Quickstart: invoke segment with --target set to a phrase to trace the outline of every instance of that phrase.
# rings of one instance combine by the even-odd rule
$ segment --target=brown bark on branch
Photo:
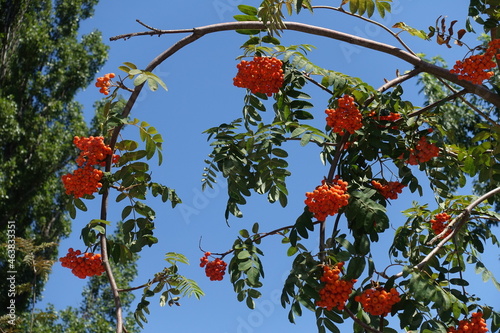
[[[109,262],[109,256],[107,248],[107,240],[105,234],[100,234],[100,240],[101,254],[103,262],[106,272],[112,293],[115,304],[116,328],[116,333],[121,333],[124,331],[123,322],[123,311],[117,285],[114,276],[111,266]],[[107,188],[102,195],[100,216],[101,220],[107,220],[107,213],[109,192],[109,188]],[[112,157],[109,155],[106,161],[105,171],[109,173],[111,169]],[[106,224],[101,224],[102,227],[106,230]]]
[[[432,244],[440,237],[446,234],[449,230],[453,228],[452,232],[442,239],[428,255],[419,263],[412,268],[419,270],[423,268],[442,248],[448,241],[456,235],[456,234],[467,221],[470,216],[473,209],[484,201],[489,199],[491,197],[500,192],[500,187],[492,190],[480,197],[470,204],[454,219],[446,226],[442,232],[431,240],[428,244]],[[398,272],[400,273],[393,275],[397,278],[403,276],[403,272]]]
[[[394,56],[420,69],[424,72],[431,74],[454,83],[464,88],[469,92],[477,95],[483,98],[487,101],[500,108],[500,96],[481,85],[477,85],[465,80],[460,80],[457,75],[452,73],[447,69],[431,64],[412,54],[397,47],[330,29],[297,22],[284,22],[286,27],[285,30],[297,31],[309,34],[320,36],[337,40],[360,46]],[[137,36],[146,35],[156,35],[180,33],[192,32],[192,34],[175,44],[170,48],[161,54],[147,66],[154,68],[171,55],[183,47],[193,42],[203,36],[211,33],[241,29],[258,29],[262,30],[266,29],[265,25],[261,22],[256,21],[231,22],[209,25],[191,29],[175,30],[156,30],[126,34],[110,38],[110,40],[126,39]]]

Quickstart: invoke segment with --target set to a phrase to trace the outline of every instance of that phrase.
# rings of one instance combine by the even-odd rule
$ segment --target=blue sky
[[[157,214],[155,235],[160,243],[142,252],[136,285],[142,284],[163,268],[165,252],[181,252],[191,260],[191,266],[182,267],[181,273],[197,281],[207,295],[200,300],[183,298],[181,307],[159,307],[157,298],[152,300],[150,316],[143,332],[148,333],[167,331],[223,333],[265,333],[285,329],[289,332],[315,332],[314,315],[306,312],[294,325],[288,323],[286,310],[282,309],[279,301],[283,280],[289,270],[291,259],[286,257],[287,246],[281,245],[280,239],[270,237],[261,244],[266,275],[262,291],[263,295],[253,312],[243,303],[239,303],[227,278],[220,282],[210,282],[198,264],[202,253],[198,247],[201,236],[203,249],[214,252],[224,252],[230,248],[240,229],[249,228],[255,222],[260,222],[262,232],[293,223],[303,209],[304,193],[318,184],[328,170],[320,162],[317,148],[311,145],[304,147],[293,141],[285,147],[290,153],[289,205],[286,209],[267,203],[266,198],[253,195],[243,210],[244,218],[231,218],[229,228],[223,218],[226,200],[224,180],[213,190],[201,191],[201,181],[205,159],[211,150],[202,131],[240,117],[245,91],[232,85],[241,45],[247,37],[231,32],[223,32],[207,36],[184,48],[157,68],[155,73],[167,83],[169,91],[158,90],[154,93],[144,90],[131,115],[155,126],[165,138],[163,166],[151,168],[156,181],[176,189],[184,204],[175,209],[152,198],[150,202]],[[119,34],[146,30],[134,21],[139,20],[159,29],[189,28],[232,20],[232,16],[238,13],[236,6],[244,2],[239,0],[177,1],[150,0],[141,2],[126,0],[122,1],[100,1],[93,18],[82,23],[83,34],[98,28],[106,39]],[[283,32],[282,44],[313,44],[318,48],[309,55],[318,65],[358,77],[377,87],[395,76],[396,70],[403,72],[412,68],[396,58],[324,38],[289,32]],[[461,28],[466,18],[468,0],[444,0],[432,2],[413,0],[395,1],[393,5],[394,11],[382,20],[388,27],[400,21],[425,30],[441,15],[448,15],[449,20],[457,19]],[[158,37],[138,37],[125,41],[108,42],[111,48],[109,60],[98,76],[110,72],[120,73],[117,67],[127,60],[143,68],[158,54],[185,35],[180,34]],[[318,25],[396,45],[396,41],[386,33],[368,23],[326,10],[318,10],[312,16],[306,12],[289,19]],[[55,264],[40,307],[52,302],[59,309],[78,303],[85,282],[76,278],[66,269]],[[466,49],[455,46],[451,49],[404,34],[400,34],[415,51],[429,56],[442,55],[450,64],[464,56]],[[89,213],[79,213],[73,225],[74,235],[61,243],[61,254],[69,247],[82,248],[78,235],[82,226],[99,214],[97,202],[89,204]],[[430,201],[433,206],[433,197],[427,188],[427,196],[420,199],[405,190],[403,196],[389,208],[392,223],[395,228],[405,221],[400,211],[410,206],[412,200]],[[488,299],[492,305],[500,305],[491,283],[483,284],[480,277],[476,277],[469,290]],[[91,86],[77,97],[85,107],[86,118],[90,120],[93,114],[93,103],[103,97]],[[322,120],[328,97],[320,91],[307,88],[313,97],[314,113]],[[414,80],[404,84],[406,96],[417,105],[423,102]],[[387,238],[375,245],[377,257],[386,258],[390,234]],[[499,276],[497,248],[484,255],[494,264],[490,269]],[[118,221],[122,207],[112,203],[110,220]],[[137,140],[137,131],[128,128],[123,135]],[[313,249],[317,247],[315,238],[306,243]],[[244,4],[257,6],[260,1],[249,1]],[[465,36],[473,45],[474,37]],[[350,321],[345,330],[350,331]]]

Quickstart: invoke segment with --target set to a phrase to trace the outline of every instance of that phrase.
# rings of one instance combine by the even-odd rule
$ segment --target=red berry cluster
[[[362,118],[361,114],[359,110],[354,102],[354,98],[348,95],[344,95],[344,96],[338,99],[338,105],[336,109],[326,109],[325,112],[327,116],[326,120],[329,127],[332,128],[333,132],[343,135],[345,130],[351,134],[362,127]]]
[[[392,181],[388,182],[384,185],[372,179],[371,183],[372,185],[384,198],[389,199],[394,199],[394,200],[398,198],[398,194],[402,193],[402,189],[406,186],[397,181]]]
[[[97,191],[102,185],[101,180],[103,175],[102,171],[95,168],[95,166],[104,166],[106,157],[113,154],[110,147],[104,144],[104,138],[91,136],[87,138],[75,136],[73,142],[81,151],[76,161],[79,168],[73,172],[62,176],[62,180],[67,194],[72,195],[77,199],[86,195],[90,195]],[[117,163],[119,156],[117,155],[113,155],[113,163]]]
[[[102,275],[105,271],[100,254],[84,253],[83,256],[79,256],[82,254],[80,250],[75,251],[71,248],[70,248],[67,255],[59,259],[63,267],[71,268],[73,274],[78,277],[82,279],[88,277],[97,275],[98,276]]]
[[[207,258],[212,254],[209,252],[205,252],[204,257],[200,257],[200,267],[205,267],[205,272],[207,277],[209,277],[211,281],[222,281],[227,265],[224,261],[219,258],[214,259],[216,260],[211,261]]]
[[[357,280],[352,280],[348,281],[339,279],[344,263],[340,262],[332,267],[328,266],[323,266],[323,274],[320,279],[324,284],[319,293],[320,299],[316,301],[316,305],[320,307],[325,308],[329,311],[335,307],[339,310],[343,310],[346,302],[352,292],[353,286]]]
[[[472,314],[471,320],[463,320],[459,321],[458,330],[452,327],[448,328],[447,333],[484,333],[488,331],[487,324],[482,316],[482,312],[476,312]]]
[[[484,54],[474,55],[467,58],[463,61],[458,60],[454,66],[450,71],[451,73],[458,74],[459,78],[463,80],[467,80],[475,84],[481,84],[485,80],[489,79],[494,73],[490,70],[495,67],[496,63],[492,58],[500,59],[500,54],[496,54],[500,46],[500,39],[495,39],[490,42],[487,49]]]
[[[330,184],[323,180],[321,185],[316,187],[316,189],[312,192],[306,192],[306,198],[305,203],[308,207],[309,211],[314,214],[315,218],[320,221],[325,221],[328,215],[332,216],[338,213],[339,209],[347,205],[350,196],[347,192],[348,183],[338,178],[338,175]]]
[[[438,235],[443,232],[446,226],[445,222],[449,221],[451,217],[449,214],[445,213],[440,213],[435,215],[434,219],[430,220],[432,230],[433,230],[436,235]],[[446,234],[440,237],[441,238],[445,238],[451,231],[450,229]]]
[[[252,61],[247,61],[243,60],[237,65],[238,71],[237,75],[233,80],[233,84],[238,87],[250,89],[252,93],[263,93],[270,97],[273,93],[277,93],[282,86],[284,81],[284,76],[282,66],[283,65],[282,61],[274,57],[254,57]]]
[[[97,78],[95,85],[96,87],[100,88],[99,92],[105,95],[108,95],[109,93],[109,88],[111,87],[111,83],[110,80],[115,77],[115,74],[113,73],[109,73],[101,77]]]
[[[415,148],[410,149],[410,154],[409,158],[406,162],[411,165],[416,165],[427,162],[433,158],[439,155],[439,147],[433,144],[428,142],[425,136],[421,137],[417,143]]]
[[[364,311],[374,316],[385,316],[391,312],[392,306],[400,301],[399,293],[395,288],[391,288],[389,292],[384,289],[380,287],[378,288],[373,288],[365,290],[361,295],[355,296],[355,301],[360,302],[364,310]]]

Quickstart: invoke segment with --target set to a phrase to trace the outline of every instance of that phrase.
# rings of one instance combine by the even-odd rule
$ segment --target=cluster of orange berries
[[[83,256],[79,256],[82,254],[80,250],[74,251],[71,247],[65,257],[61,257],[59,260],[62,266],[71,269],[73,274],[78,277],[82,279],[93,276],[97,275],[98,276],[102,275],[105,271],[100,254],[88,253],[84,253]]]
[[[406,186],[397,181],[391,181],[384,185],[372,179],[371,183],[374,188],[386,199],[392,199],[394,200],[398,198],[398,194],[402,193],[402,189]]]
[[[482,312],[476,312],[472,314],[471,320],[461,320],[459,323],[458,330],[452,327],[448,328],[447,333],[484,333],[488,331],[487,324],[482,316]]]
[[[357,280],[355,279],[349,281],[340,279],[340,274],[344,264],[342,261],[332,267],[328,266],[323,266],[323,274],[319,280],[325,284],[319,292],[320,299],[316,301],[316,305],[320,307],[325,308],[329,311],[335,307],[339,310],[343,310],[346,302],[352,292],[353,286]]]
[[[320,221],[325,221],[328,215],[333,216],[343,207],[347,205],[350,196],[347,192],[348,183],[338,178],[338,175],[330,184],[323,180],[321,185],[316,187],[316,189],[312,192],[306,192],[306,197],[305,203],[308,207],[309,211],[314,214],[315,218]]]
[[[98,77],[95,84],[96,87],[100,88],[99,92],[105,95],[108,95],[109,93],[109,88],[111,87],[111,83],[110,80],[115,77],[115,74],[113,73],[108,73],[102,77]]]
[[[326,109],[325,112],[327,115],[326,121],[328,126],[332,128],[333,132],[343,135],[345,130],[351,134],[362,127],[362,117],[361,113],[354,102],[354,98],[348,95],[344,95],[344,96],[338,99],[338,105],[336,109]]]
[[[500,39],[496,39],[489,42],[488,47],[484,54],[474,55],[467,58],[463,61],[458,60],[454,66],[450,71],[451,73],[458,74],[459,78],[463,80],[467,80],[475,84],[481,84],[485,80],[489,79],[494,73],[490,70],[497,65],[493,58],[500,59],[500,54],[496,54],[500,46]]]
[[[86,195],[91,195],[99,189],[103,184],[99,181],[102,179],[103,173],[102,171],[94,168],[85,166],[85,167],[76,169],[73,173],[69,173],[62,176],[63,183],[66,190],[66,194],[72,195],[76,198],[80,198]]]
[[[435,215],[434,219],[430,220],[432,230],[433,230],[436,235],[438,235],[443,232],[446,226],[445,222],[449,221],[451,217],[449,214],[445,213],[440,213]],[[450,230],[449,229],[448,233],[440,237],[440,238],[444,238],[452,231]]]
[[[247,61],[243,60],[237,65],[238,71],[237,75],[233,80],[233,84],[237,87],[245,88],[249,89],[252,93],[263,93],[270,97],[273,93],[277,93],[282,86],[284,81],[284,76],[282,66],[283,65],[282,61],[274,57],[254,57],[252,61]]]
[[[380,120],[388,121],[392,121],[393,122],[398,120],[401,119],[401,114],[392,112],[388,115],[384,116],[380,115],[377,115],[375,111],[373,111],[368,114],[369,118],[370,117],[376,118]]]
[[[105,159],[112,154],[111,148],[104,143],[104,138],[91,136],[87,138],[75,136],[73,142],[81,151],[75,162],[80,167],[73,172],[62,176],[62,180],[67,194],[72,195],[76,198],[80,198],[86,195],[90,195],[97,191],[102,185],[101,180],[103,175],[102,171],[95,168],[95,166],[101,166],[105,165]],[[118,163],[119,155],[113,155],[113,163]]]
[[[81,137],[75,136],[73,140],[73,144],[81,151],[79,155],[76,160],[78,166],[91,165],[96,165],[105,166],[105,161],[107,157],[113,153],[110,147],[104,143],[104,137],[101,136],[97,137],[92,136],[88,137]],[[113,155],[113,163],[118,163],[119,155]]]
[[[395,288],[391,288],[389,292],[382,288],[372,288],[366,290],[360,295],[355,296],[355,301],[360,302],[364,310],[364,311],[374,316],[385,316],[391,312],[392,306],[400,301],[399,293]]]
[[[419,139],[414,149],[410,149],[410,154],[409,158],[406,162],[411,165],[416,165],[427,162],[433,158],[439,155],[439,147],[433,144],[428,142],[425,136],[424,136]]]
[[[214,259],[216,260],[211,261],[207,258],[212,254],[209,252],[205,252],[204,256],[200,258],[200,267],[205,267],[205,272],[207,277],[209,277],[211,281],[222,281],[227,265],[224,261],[219,258]]]

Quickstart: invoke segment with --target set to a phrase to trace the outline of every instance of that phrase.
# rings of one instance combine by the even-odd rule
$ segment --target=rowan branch
[[[377,89],[377,91],[382,92],[386,91],[394,86],[403,82],[410,79],[419,74],[423,71],[421,68],[416,68],[404,74],[396,77],[396,78],[392,80],[387,82],[383,85]]]
[[[287,225],[289,226],[282,227],[268,232],[262,233],[258,236],[252,239],[251,240],[252,243],[256,242],[268,236],[279,234],[283,231],[294,227],[294,225]],[[214,255],[222,256],[220,257],[222,258],[231,253],[234,252],[234,248],[229,250],[223,253],[211,253]],[[312,223],[315,225],[321,223],[321,221],[317,221]]]
[[[102,261],[106,271],[115,304],[116,326],[116,333],[123,333],[123,313],[120,296],[119,297],[118,289],[111,266],[109,262],[109,257],[107,247],[107,240],[105,234],[100,234],[100,241],[101,253]],[[107,188],[102,195],[101,208],[101,212],[100,217],[103,221],[107,219],[107,210],[108,204],[109,188]],[[111,168],[111,156],[108,156],[106,163],[105,170],[107,172],[109,172]],[[106,230],[106,224],[101,224],[102,227]]]
[[[488,199],[494,195],[500,192],[500,187],[499,187],[488,192],[477,199],[470,204],[455,218],[446,226],[442,232],[431,240],[428,244],[432,244],[438,239],[444,235],[446,235],[424,259],[419,263],[413,267],[414,269],[421,270],[442,248],[449,240],[455,236],[469,218],[473,209],[484,201]],[[403,272],[398,273],[393,276],[397,278],[403,276]],[[447,236],[446,233],[451,229],[453,230]]]
[[[488,122],[494,126],[499,126],[499,124],[497,123],[477,107],[463,97],[464,96],[459,95],[460,100],[481,116],[487,120]],[[457,93],[457,91],[449,84],[442,79],[438,77],[437,79],[453,93]]]
[[[426,112],[446,102],[454,99],[463,95],[467,93],[467,92],[466,88],[462,90],[454,93],[442,99],[424,107],[409,114],[408,113],[408,118],[417,116]]]
[[[367,39],[357,36],[325,28],[297,22],[284,22],[285,25],[284,30],[296,31],[328,38],[367,48],[394,56],[418,68],[422,71],[436,76],[454,83],[483,98],[500,109],[500,96],[491,91],[484,86],[474,84],[468,81],[459,79],[458,75],[451,73],[449,70],[427,62],[415,55],[394,46]],[[110,40],[126,39],[137,36],[146,35],[157,35],[182,33],[191,32],[189,36],[184,38],[162,53],[149,64],[146,70],[151,71],[162,62],[170,56],[185,46],[205,35],[217,32],[228,31],[243,29],[265,30],[266,26],[262,22],[256,21],[244,21],[240,22],[229,22],[209,25],[191,29],[171,30],[156,30],[126,34],[110,38]],[[135,91],[141,86],[137,86]]]
[[[372,327],[365,323],[356,316],[349,308],[345,307],[344,309],[351,319],[361,326],[367,331],[369,331],[375,333],[382,333],[382,332]]]
[[[376,90],[381,93],[405,81],[410,79],[419,74],[423,71],[421,68],[414,68],[414,69],[410,71],[403,75],[399,75],[394,79],[390,81],[388,81],[383,85]],[[371,102],[375,99],[375,96],[372,96],[365,101],[364,106],[367,107],[369,106]]]

